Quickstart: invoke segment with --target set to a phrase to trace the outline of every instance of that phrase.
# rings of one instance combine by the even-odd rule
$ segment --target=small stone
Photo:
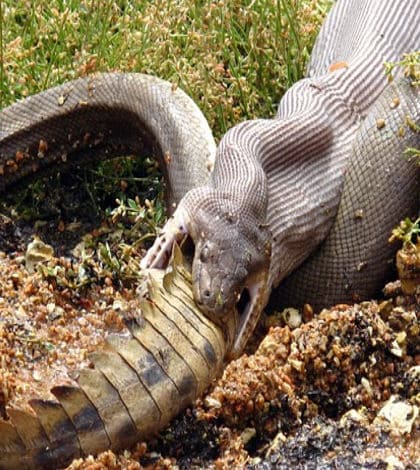
[[[84,327],[88,325],[88,321],[83,317],[79,317],[77,321],[80,326]]]
[[[402,435],[410,433],[414,423],[419,413],[418,407],[400,399],[398,396],[394,395],[390,397],[390,398],[381,409],[375,418],[374,423],[394,435]]]
[[[390,105],[391,109],[393,109],[399,106],[400,102],[399,98],[397,97],[396,97],[391,101]]]
[[[113,303],[112,308],[117,311],[124,311],[126,310],[125,306],[121,300],[115,300]]]
[[[289,357],[288,362],[293,368],[299,372],[303,372],[304,370],[304,363],[301,361],[294,359],[290,359]]]
[[[54,251],[53,247],[43,242],[38,238],[34,236],[34,240],[30,243],[28,245],[25,255],[25,265],[27,270],[31,273],[35,272],[35,268],[38,263],[50,260],[54,255]]]
[[[388,319],[389,316],[393,309],[393,305],[392,301],[388,300],[384,301],[382,301],[379,305],[379,311],[381,318],[385,320]]]
[[[328,69],[328,72],[331,73],[337,70],[344,69],[348,68],[349,66],[348,62],[344,61],[339,61],[330,65]]]
[[[390,455],[384,459],[384,461],[387,465],[386,466],[386,470],[404,470],[405,466],[404,465],[398,458],[393,455]]]
[[[309,304],[304,304],[302,312],[303,321],[306,323],[312,320],[314,314],[312,306]]]
[[[275,455],[287,441],[287,437],[280,430],[272,440],[270,446],[267,451],[266,454],[269,458],[270,455]]]
[[[215,398],[211,397],[212,396],[208,396],[204,398],[204,403],[207,408],[209,408],[220,409],[222,406],[221,402]]]
[[[292,329],[298,328],[302,323],[302,317],[300,313],[297,309],[293,308],[287,308],[282,311],[280,315],[281,317],[284,321],[287,326]]]
[[[395,356],[400,358],[403,357],[404,352],[396,340],[395,339],[392,343],[390,351]]]
[[[367,263],[363,261],[362,261],[358,263],[357,267],[357,271],[359,271],[359,272],[363,270],[366,267]]]
[[[350,423],[358,423],[367,425],[369,421],[366,415],[366,409],[363,408],[359,410],[353,409],[351,409],[344,414],[341,418],[340,421],[340,426],[343,427]]]
[[[361,384],[368,394],[369,396],[373,396],[373,392],[372,388],[368,379],[364,377],[362,377],[361,380]]]
[[[381,129],[385,127],[386,121],[384,119],[380,118],[381,119],[377,119],[376,124],[378,129]]]
[[[256,436],[256,429],[254,428],[245,428],[241,434],[240,438],[245,446],[250,440]]]
[[[39,371],[35,370],[32,375],[33,379],[38,382],[40,382],[42,379],[42,375]]]
[[[396,336],[396,340],[399,345],[401,345],[405,344],[407,336],[407,333],[404,331],[400,331]]]
[[[48,319],[49,321],[53,321],[56,320],[64,315],[64,309],[61,307],[56,305],[56,304],[52,302],[47,304],[46,309],[47,307]]]
[[[25,156],[24,152],[20,151],[17,151],[15,154],[15,159],[17,163],[22,162],[20,161],[24,160]]]
[[[40,139],[38,149],[38,158],[42,159],[45,155],[48,150],[48,144],[46,140]]]
[[[278,342],[273,339],[270,335],[267,335],[260,344],[259,348],[258,349],[260,353],[265,355],[267,356],[270,354],[274,354],[278,350],[279,346]]]
[[[417,366],[414,366],[409,369],[408,368],[407,375],[409,376],[420,381],[420,367],[419,365],[415,365]]]
[[[49,314],[50,314],[54,312],[56,305],[55,303],[48,303],[46,307],[48,315]]]

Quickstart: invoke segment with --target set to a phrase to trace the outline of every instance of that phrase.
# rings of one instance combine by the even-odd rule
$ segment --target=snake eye
[[[201,251],[200,256],[200,260],[202,263],[206,263],[208,261],[210,253],[210,251],[207,245],[206,246],[205,245]]]

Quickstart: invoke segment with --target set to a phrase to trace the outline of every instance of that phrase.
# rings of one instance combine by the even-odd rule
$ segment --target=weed
[[[408,53],[404,54],[401,60],[397,62],[385,62],[385,71],[391,81],[393,78],[393,74],[394,70],[398,67],[402,67],[404,72],[405,76],[410,78],[412,86],[420,86],[420,51],[415,51]]]
[[[1,7],[0,26],[0,103],[2,107],[24,97],[65,81],[99,71],[135,71],[156,75],[182,87],[199,105],[206,117],[217,139],[230,127],[242,120],[273,115],[280,97],[291,84],[302,77],[312,44],[331,0],[295,0],[225,1],[199,2],[191,0],[155,0],[111,1],[105,0],[87,1],[0,0]],[[128,183],[124,191],[131,199],[141,192],[147,193],[147,184],[133,178],[146,176],[148,164],[134,159],[123,159],[117,163],[109,162],[87,169],[81,178],[80,187],[86,193],[92,212],[100,212],[121,195],[121,179]],[[38,201],[30,204],[27,191],[21,202],[28,213],[31,206],[35,214],[39,206]],[[65,177],[55,184],[65,185]]]
[[[218,0],[209,2],[190,0],[132,0],[128,1],[90,0],[0,0],[0,106],[4,107],[19,99],[72,79],[101,71],[141,72],[159,76],[184,89],[201,108],[217,140],[233,125],[246,119],[274,116],[278,102],[285,90],[304,75],[306,63],[320,25],[332,0]],[[163,189],[154,159],[150,157],[142,160],[131,157],[107,161],[95,166],[84,166],[66,174],[56,173],[45,182],[34,182],[12,196],[6,195],[1,201],[26,218],[56,218],[61,221],[81,217],[77,207],[83,206],[83,214],[90,220],[105,219],[101,228],[85,236],[79,247],[76,265],[64,260],[44,268],[44,275],[64,288],[82,289],[93,282],[100,283],[110,278],[114,283],[129,283],[139,275],[137,260],[145,244],[156,235],[157,228],[164,220]]]
[[[415,245],[419,236],[420,232],[420,217],[413,221],[409,218],[402,220],[398,226],[392,230],[392,234],[389,240],[391,243],[397,240],[402,241],[404,246],[411,245]]]

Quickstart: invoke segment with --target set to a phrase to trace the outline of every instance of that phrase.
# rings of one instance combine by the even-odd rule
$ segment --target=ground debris
[[[392,468],[415,469],[420,463],[419,439],[420,297],[418,290],[405,296],[398,280],[384,288],[386,299],[347,306],[340,305],[324,310],[317,316],[305,316],[304,322],[292,330],[287,322],[265,321],[269,328],[259,345],[228,365],[223,375],[204,398],[176,419],[157,437],[119,454],[108,451],[98,456],[75,460],[69,468],[73,470],[197,469],[206,468],[222,469],[241,468],[255,469]],[[122,316],[137,309],[135,290],[114,287],[112,282],[90,285],[84,297],[80,291],[61,286],[39,270],[31,275],[25,270],[21,253],[10,254],[0,253],[1,276],[0,283],[0,415],[5,417],[7,405],[24,406],[28,397],[45,391],[45,384],[56,380],[72,382],[72,370],[86,363],[88,353],[99,346],[109,332],[125,328]]]

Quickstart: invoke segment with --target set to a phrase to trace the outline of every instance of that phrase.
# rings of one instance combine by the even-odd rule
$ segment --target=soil
[[[413,250],[408,257],[410,265],[409,273],[401,269],[411,280],[396,281],[384,287],[384,299],[352,305],[337,305],[313,316],[309,305],[302,314],[295,311],[263,318],[249,348],[243,356],[227,365],[223,375],[197,403],[172,422],[171,426],[156,437],[118,454],[108,451],[98,456],[74,461],[69,468],[90,470],[109,469],[211,468],[284,469],[381,469],[420,468],[420,322],[420,290],[414,274],[420,267]],[[74,367],[88,366],[88,354],[97,347],[110,332],[125,330],[124,320],[135,312],[137,303],[135,290],[117,283],[111,275],[85,289],[74,289],[69,283],[68,273],[78,269],[71,257],[51,258],[43,263],[49,270],[29,272],[25,266],[25,252],[29,238],[22,229],[4,219],[1,226],[0,278],[0,416],[5,417],[8,405],[26,406],[27,399],[45,392],[45,385],[57,381],[72,383]],[[91,264],[92,273],[100,267]]]

